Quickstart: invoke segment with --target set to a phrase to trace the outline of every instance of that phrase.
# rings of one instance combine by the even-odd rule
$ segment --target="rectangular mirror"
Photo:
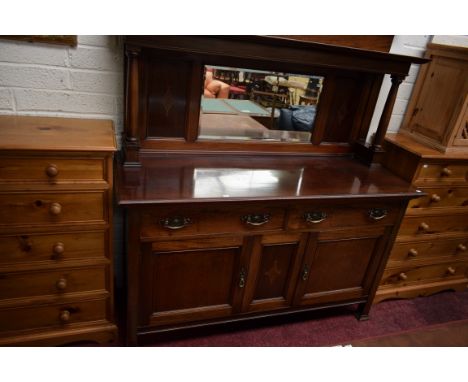
[[[240,68],[213,66],[204,66],[204,86],[201,102],[199,128],[199,140],[252,140],[276,142],[292,142],[305,143],[310,142],[315,120],[317,108],[324,81],[323,76],[286,73]]]

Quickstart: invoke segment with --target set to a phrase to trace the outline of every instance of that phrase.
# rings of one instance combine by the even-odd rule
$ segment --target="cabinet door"
[[[284,234],[257,236],[253,238],[252,248],[248,270],[248,275],[245,294],[243,301],[243,311],[257,311],[283,308],[291,306],[294,295],[294,291],[300,269],[302,258],[307,240],[307,234],[301,233],[294,234]]]
[[[441,143],[446,143],[447,135],[450,135],[457,116],[453,115],[454,111],[460,100],[460,94],[464,94],[463,88],[466,87],[466,71],[459,61],[451,58],[434,56],[432,62],[426,67],[422,73],[423,83],[413,110],[407,110],[412,115],[408,125],[410,130],[414,131],[433,139]]]
[[[345,230],[312,234],[309,239],[302,264],[301,274],[299,278],[295,296],[295,303],[300,305],[315,304],[364,298],[368,293],[371,285],[373,276],[383,253],[385,242],[385,237],[391,228],[387,227],[375,227],[356,230]]]
[[[242,293],[244,289],[246,274],[245,253],[242,236],[229,238],[212,238],[148,243],[143,251],[140,291],[140,325],[163,325],[228,316],[240,308]]]

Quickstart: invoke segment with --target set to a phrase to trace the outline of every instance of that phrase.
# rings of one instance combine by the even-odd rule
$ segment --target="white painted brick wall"
[[[117,140],[120,147],[121,135],[123,128],[123,50],[119,39],[114,36],[84,36],[80,35],[77,47],[0,40],[0,114],[29,115],[113,119],[116,130]]]

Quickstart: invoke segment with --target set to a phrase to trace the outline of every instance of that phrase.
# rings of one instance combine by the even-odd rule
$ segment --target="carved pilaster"
[[[392,85],[386,100],[384,108],[372,144],[372,149],[375,151],[382,151],[382,144],[390,121],[391,117],[399,86],[404,78],[396,75],[392,75],[391,78]]]
[[[127,47],[126,50],[127,68],[126,77],[126,87],[125,124],[124,151],[125,157],[124,165],[128,166],[139,166],[139,151],[140,147],[139,126],[139,56],[140,50],[139,48]]]

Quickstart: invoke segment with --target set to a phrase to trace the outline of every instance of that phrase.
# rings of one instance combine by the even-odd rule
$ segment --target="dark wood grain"
[[[408,198],[418,195],[405,182],[378,165],[368,167],[350,158],[328,157],[324,158],[292,157],[277,158],[267,157],[240,156],[219,158],[215,160],[210,156],[175,156],[166,155],[142,158],[142,168],[131,172],[140,179],[138,183],[126,184],[128,170],[124,168],[118,169],[119,195],[118,201],[121,205],[132,204],[179,202],[192,202],[240,200],[251,200],[304,199],[382,197],[391,196],[399,198]],[[217,188],[212,184],[221,185]]]
[[[306,41],[334,45],[343,46],[361,49],[385,52],[389,52],[393,39],[394,35],[279,35],[275,37],[282,37],[294,40]]]
[[[248,36],[128,36],[126,40],[126,49],[141,48],[144,69],[140,82],[138,119],[141,150],[138,156],[140,167],[119,166],[117,176],[118,202],[124,209],[126,217],[127,315],[127,344],[137,345],[159,333],[182,329],[343,305],[358,305],[357,315],[366,319],[408,200],[422,195],[406,182],[373,162],[373,150],[364,144],[384,73],[405,76],[412,62],[426,62],[418,59],[280,38]],[[203,68],[205,64],[319,75],[325,78],[311,142],[300,144],[285,143],[207,141],[197,138]],[[358,162],[352,155],[359,140],[368,165]],[[177,114],[170,118],[172,107],[167,109],[169,85]],[[389,97],[387,113],[391,108],[394,92]],[[380,126],[380,135],[385,133],[385,123]],[[127,108],[127,113],[137,112]]]
[[[275,37],[247,36],[126,36],[125,41],[126,52],[131,59],[127,65],[126,136],[130,139],[124,141],[124,151],[127,165],[137,165],[139,151],[209,151],[221,153],[258,152],[288,154],[299,152],[311,154],[326,153],[348,153],[355,150],[354,142],[366,137],[377,100],[383,75],[388,73],[401,78],[407,75],[411,63],[424,63],[428,60],[384,53]],[[203,79],[203,69],[204,65],[214,65],[275,71],[320,76],[324,77],[324,85],[316,116],[316,125],[312,133],[311,143],[303,144],[285,142],[277,143],[257,141],[230,141],[221,139],[210,142],[197,139],[199,134],[198,120]],[[383,138],[388,124],[388,117],[393,103],[389,102],[377,135]],[[372,148],[362,146],[363,158],[369,163],[378,161],[381,156],[374,156]],[[392,100],[394,92],[389,95]]]

